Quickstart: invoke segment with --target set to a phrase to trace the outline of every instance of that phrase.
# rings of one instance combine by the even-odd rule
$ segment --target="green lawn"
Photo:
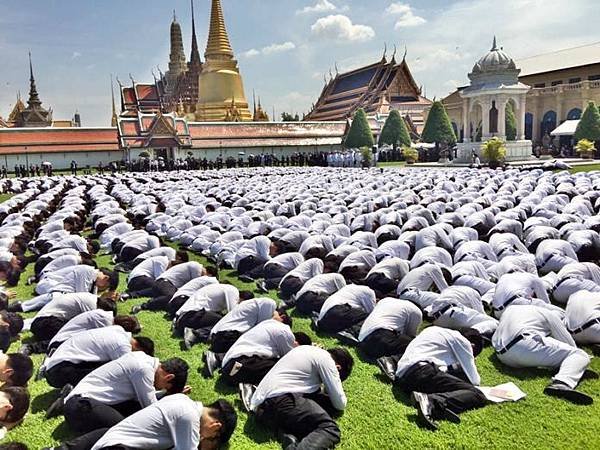
[[[530,370],[511,370],[500,365],[489,347],[476,359],[484,385],[493,385],[512,380],[528,394],[527,398],[515,404],[491,405],[483,409],[464,414],[461,426],[443,422],[437,433],[421,430],[415,423],[415,410],[408,405],[406,397],[392,388],[391,384],[383,380],[377,368],[361,360],[358,354],[352,349],[355,365],[352,375],[344,384],[349,400],[347,411],[338,419],[343,434],[340,449],[405,449],[426,448],[430,449],[457,448],[547,449],[554,448],[570,449],[599,448],[600,442],[597,431],[600,427],[600,401],[589,407],[577,407],[566,402],[544,396],[541,392],[551,376],[550,372]],[[179,341],[171,337],[169,324],[160,313],[144,312],[138,315],[143,325],[142,334],[153,338],[157,345],[157,356],[164,358],[179,356],[187,360],[191,367],[189,384],[193,387],[192,398],[208,403],[219,397],[224,397],[234,402],[239,411],[239,423],[230,449],[280,449],[272,434],[262,429],[240,409],[240,403],[234,390],[215,380],[204,380],[198,372],[203,345],[197,346],[188,352],[181,350]],[[71,436],[60,417],[46,421],[44,417],[45,411],[57,393],[43,381],[31,383],[32,403],[31,411],[21,426],[9,432],[8,439],[27,443],[32,450],[55,444]],[[315,334],[310,328],[308,319],[295,318],[293,328],[309,333],[315,341],[328,346],[337,345],[336,340]],[[581,390],[596,397],[600,389],[600,380],[582,382]],[[242,283],[232,276],[230,271],[223,271],[220,280],[229,280],[240,288],[253,289],[252,285]],[[32,293],[32,286],[20,285],[17,289],[19,299],[27,299]],[[142,299],[119,304],[119,312],[125,313]],[[97,258],[101,265],[110,265],[108,255]],[[600,371],[600,362],[595,358],[591,367]],[[42,356],[35,356],[36,368],[41,362]],[[17,350],[21,342],[14,342],[11,351]],[[23,282],[31,272],[31,266],[22,277]],[[125,277],[121,276],[121,289],[125,288]],[[206,262],[203,258],[193,256],[197,261]],[[22,339],[27,340],[29,336],[25,334]]]
[[[600,170],[600,163],[592,163],[594,164],[589,164],[577,166],[575,166],[569,171],[572,173],[583,172],[587,172],[596,170]]]

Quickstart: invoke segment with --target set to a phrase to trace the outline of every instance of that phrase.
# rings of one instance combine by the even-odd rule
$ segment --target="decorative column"
[[[526,105],[526,95],[522,95],[520,99],[519,106],[518,116],[517,121],[517,140],[525,140],[525,127]],[[531,139],[534,140],[534,134]],[[535,120],[534,123],[535,125]]]
[[[482,116],[482,143],[490,138],[490,124],[489,117],[491,106],[491,102],[489,99],[481,100]]]
[[[464,98],[463,101],[462,119],[463,133],[463,142],[470,142],[470,137],[469,104],[468,106],[469,98]]]
[[[559,126],[563,121],[562,116],[563,118],[563,89],[562,85],[558,87],[558,91],[556,97],[556,126]]]
[[[498,113],[498,137],[504,141],[506,141],[506,105],[508,101],[500,97],[496,98],[496,102]]]

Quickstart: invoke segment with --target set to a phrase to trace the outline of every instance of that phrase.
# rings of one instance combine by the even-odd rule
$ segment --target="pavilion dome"
[[[497,47],[496,37],[495,36],[491,50],[478,61],[473,67],[472,74],[478,74],[499,72],[503,72],[507,70],[511,71],[516,69],[515,62],[502,49]]]

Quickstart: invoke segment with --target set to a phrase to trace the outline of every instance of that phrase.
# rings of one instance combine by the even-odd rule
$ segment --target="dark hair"
[[[117,306],[114,300],[111,298],[107,296],[100,296],[97,300],[97,308],[105,311],[112,312],[114,316],[115,315],[116,315],[117,310]]]
[[[9,442],[11,443],[0,444],[0,450],[28,450],[28,446],[24,444],[19,442]]]
[[[1,261],[0,262],[0,272],[6,272],[8,276],[12,270],[12,267],[9,261],[5,261],[3,260]]]
[[[8,323],[8,329],[11,336],[13,337],[19,334],[23,328],[24,324],[23,318],[17,313],[4,311],[0,311],[0,317],[4,322]]]
[[[189,260],[189,256],[187,252],[188,251],[184,251],[180,250],[176,252],[176,255],[175,260],[181,262],[188,262]]]
[[[212,266],[205,266],[204,268],[207,273],[208,274],[216,278],[218,277],[218,270],[216,267]]]
[[[155,346],[153,340],[147,337],[139,336],[138,336],[134,338],[137,343],[140,350],[147,354],[151,356],[155,356],[154,355]]]
[[[113,321],[114,325],[118,325],[122,327],[126,331],[135,334],[139,333],[141,330],[141,326],[138,319],[134,316],[128,315],[130,316],[124,315],[115,316]]]
[[[91,253],[96,254],[100,249],[100,245],[97,240],[93,240],[89,242],[89,244],[91,248]]]
[[[87,254],[81,254],[81,264],[83,265],[87,265],[92,267],[97,268],[97,266],[96,262],[92,259],[91,260],[91,256]]]
[[[295,341],[300,345],[312,345],[312,341],[311,339],[306,333],[302,332],[296,332],[294,333]]]
[[[253,299],[255,296],[253,292],[246,290],[241,290],[243,291],[239,291],[239,298],[242,300],[246,300]]]
[[[113,271],[105,268],[101,268],[100,271],[105,275],[109,277],[109,285],[108,289],[111,290],[116,290],[118,286],[119,282],[119,274],[117,271]]]
[[[277,311],[282,320],[282,322],[290,327],[292,326],[292,320],[285,308],[279,308],[275,311]]]
[[[471,344],[473,348],[473,353],[474,357],[480,354],[483,348],[483,340],[480,333],[476,330],[472,329],[461,330],[461,333]]]
[[[219,441],[221,445],[227,443],[235,430],[237,423],[237,414],[231,403],[224,399],[220,399],[207,406],[211,410],[211,416],[220,422],[222,426],[219,435]]]
[[[349,352],[345,348],[338,347],[327,350],[335,362],[336,364],[340,366],[339,372],[341,381],[346,380],[351,374],[354,362],[352,357]]]
[[[10,378],[10,382],[12,386],[18,386],[25,387],[33,374],[33,363],[30,357],[19,353],[11,353],[7,355],[8,359],[7,361],[8,365],[13,371],[13,372]]]
[[[171,382],[171,387],[167,393],[170,394],[181,393],[183,390],[187,381],[188,375],[189,365],[185,361],[180,358],[175,357],[161,362],[161,366],[163,370],[170,374],[175,375]]]
[[[6,387],[0,388],[0,392],[4,393],[8,396],[10,404],[12,405],[12,409],[6,414],[5,421],[9,423],[15,423],[20,421],[24,417],[28,410],[30,403],[30,397],[27,389],[23,387]]]

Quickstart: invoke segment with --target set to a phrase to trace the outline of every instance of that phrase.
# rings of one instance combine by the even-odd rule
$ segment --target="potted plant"
[[[582,139],[578,141],[578,142],[575,148],[576,152],[580,154],[583,159],[592,159],[594,155],[594,152],[596,149],[593,142],[587,139]]]
[[[500,166],[503,162],[506,156],[506,147],[504,141],[496,137],[494,137],[482,144],[481,148],[483,157],[487,160],[490,168],[494,169]]]
[[[408,146],[404,146],[403,149],[403,155],[405,160],[407,164],[411,165],[418,161],[418,159],[419,155],[417,150],[413,148]]]

